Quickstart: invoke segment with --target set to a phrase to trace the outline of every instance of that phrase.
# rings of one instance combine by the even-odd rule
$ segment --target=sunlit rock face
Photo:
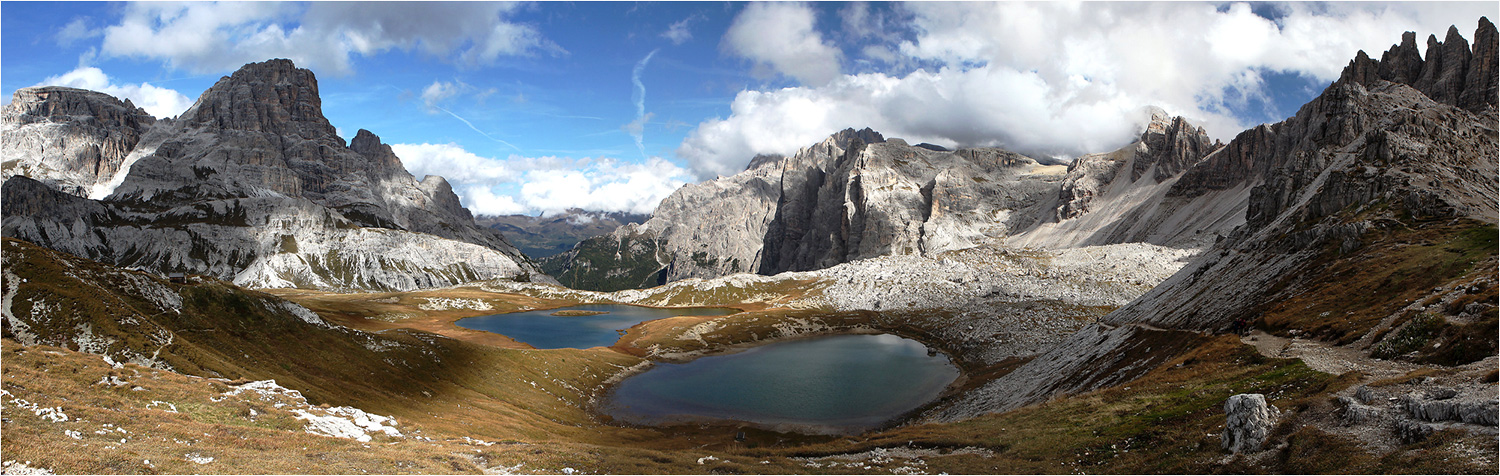
[[[926,255],[972,247],[995,236],[1003,236],[1054,205],[1060,174],[1037,174],[1043,167],[1031,158],[993,147],[950,151],[910,145],[899,139],[888,140],[875,131],[847,129],[789,156],[759,156],[740,174],[685,186],[663,201],[645,224],[624,226],[612,233],[581,242],[574,250],[560,258],[572,261],[555,274],[566,285],[590,289],[622,289],[692,278],[709,278],[744,272],[765,274],[822,269],[855,260],[893,255]],[[613,282],[609,274],[654,277],[656,282]]]
[[[248,286],[335,289],[405,290],[502,277],[549,280],[497,232],[479,227],[443,178],[431,176],[419,180],[406,171],[399,158],[372,133],[361,129],[347,145],[323,115],[315,76],[284,59],[248,65],[219,81],[179,118],[148,122],[112,113],[101,119],[83,113],[88,111],[126,109],[71,106],[73,122],[84,124],[123,124],[108,130],[141,130],[132,143],[98,148],[113,152],[88,182],[37,167],[21,169],[5,184],[5,235],[112,264],[210,275]],[[28,130],[6,128],[5,142],[32,135]],[[10,111],[41,109],[7,108],[6,124],[26,119]],[[74,94],[108,106],[99,93],[81,92]],[[102,200],[90,201],[79,198],[88,194]]]
[[[11,103],[0,109],[0,134],[5,138],[0,144],[0,171],[6,179],[19,174],[32,177],[66,193],[84,197],[117,174],[128,155],[156,119],[127,100],[123,101],[103,93],[73,88],[49,86],[18,89],[13,95]]]

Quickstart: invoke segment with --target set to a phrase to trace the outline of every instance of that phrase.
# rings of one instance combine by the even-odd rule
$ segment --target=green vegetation
[[[1440,316],[1431,314],[1424,314],[1413,319],[1405,326],[1398,330],[1394,336],[1388,336],[1372,349],[1371,357],[1382,359],[1391,359],[1417,350],[1427,345],[1445,326],[1444,318]]]
[[[1466,219],[1442,219],[1373,228],[1360,237],[1363,245],[1349,252],[1340,252],[1336,243],[1327,244],[1304,266],[1305,272],[1290,273],[1271,290],[1285,298],[1272,300],[1262,311],[1261,326],[1273,332],[1300,329],[1320,338],[1342,344],[1353,342],[1369,332],[1387,316],[1398,314],[1411,302],[1425,298],[1435,288],[1473,282],[1477,277],[1495,275],[1498,231],[1495,226]],[[1468,299],[1496,303],[1495,288],[1491,287]],[[1401,316],[1396,325],[1417,317],[1414,313]]]
[[[569,288],[598,291],[615,291],[625,289],[645,288],[664,284],[665,268],[658,260],[658,247],[656,242],[638,235],[631,235],[617,241],[611,235],[602,235],[579,242],[572,251],[545,258],[538,262],[544,271]]]

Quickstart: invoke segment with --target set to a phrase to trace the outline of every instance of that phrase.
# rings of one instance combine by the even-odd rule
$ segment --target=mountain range
[[[620,212],[606,212],[590,211],[575,208],[560,212],[533,216],[525,215],[475,216],[476,223],[500,232],[530,258],[540,261],[545,258],[568,250],[584,239],[612,231],[620,226],[631,223],[641,223],[649,219],[649,215]]]
[[[893,472],[1466,472],[1495,473],[1496,362],[1500,357],[1500,77],[1496,26],[1481,17],[1472,45],[1454,28],[1420,48],[1411,32],[1376,59],[1361,50],[1333,83],[1289,118],[1217,142],[1189,119],[1152,109],[1133,143],[1058,166],[995,147],[945,149],[851,127],[787,156],[757,155],[741,173],[680,187],[648,217],[574,211],[546,217],[472,217],[442,177],[415,178],[380,138],[362,129],[347,143],[322,115],[316,78],[285,59],[249,64],[212,86],[180,117],[159,119],[103,93],[57,87],[21,88],[0,117],[3,167],[6,438],[37,461],[57,444],[115,444],[76,430],[116,418],[126,406],[156,427],[135,426],[128,459],[82,450],[74,472],[133,472],[194,470],[206,448],[266,466],[209,467],[225,471],[386,470],[477,472],[781,472],[889,470]],[[592,411],[616,382],[648,367],[775,341],[839,333],[888,333],[916,339],[947,356],[964,376],[936,400],[870,433],[822,438],[731,423],[643,427],[614,423]],[[598,303],[731,307],[744,312],[723,316],[680,316],[635,324],[608,348],[538,350],[504,336],[463,329],[453,323],[468,316]],[[338,413],[355,415],[356,436],[319,426]],[[280,395],[246,401],[251,388]]]

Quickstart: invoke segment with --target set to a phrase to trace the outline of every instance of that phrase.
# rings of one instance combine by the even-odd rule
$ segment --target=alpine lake
[[[933,400],[960,375],[957,367],[944,355],[914,340],[888,334],[847,334],[778,341],[727,354],[709,355],[682,363],[655,363],[650,369],[620,381],[600,402],[595,409],[621,423],[654,426],[706,423],[732,423],[807,434],[854,434],[881,427]],[[653,308],[624,305],[584,305],[567,308],[473,317],[455,322],[461,327],[499,333],[541,349],[613,346],[625,329],[644,321],[679,316],[719,316],[737,312],[727,308]]]

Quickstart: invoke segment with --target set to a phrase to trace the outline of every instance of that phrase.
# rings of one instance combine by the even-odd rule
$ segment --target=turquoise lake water
[[[711,421],[748,422],[760,427],[808,433],[851,434],[873,429],[936,398],[959,374],[958,369],[943,354],[929,355],[927,347],[919,342],[892,335],[843,335],[773,343],[732,354],[709,356],[680,364],[657,364],[648,371],[621,381],[598,409],[620,421],[648,425]]]
[[[454,324],[465,328],[498,333],[541,349],[566,348],[585,348],[613,345],[621,337],[618,332],[645,321],[677,316],[717,316],[737,313],[736,309],[722,308],[655,308],[625,305],[602,305],[583,305],[565,308],[490,315],[460,319]],[[564,310],[602,311],[608,314],[586,316],[555,316],[551,314]]]

